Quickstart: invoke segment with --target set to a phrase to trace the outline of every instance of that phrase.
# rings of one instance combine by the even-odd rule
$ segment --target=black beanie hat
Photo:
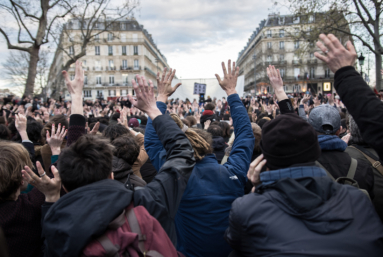
[[[321,150],[318,141],[316,132],[310,124],[294,113],[280,115],[275,119],[268,122],[262,127],[262,139],[260,146],[267,162],[266,166],[272,170],[275,170],[289,167],[296,164],[311,162],[315,162],[321,154]]]

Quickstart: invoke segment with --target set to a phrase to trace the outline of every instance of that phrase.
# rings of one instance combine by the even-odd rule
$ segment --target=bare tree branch
[[[2,28],[0,28],[0,32],[5,38],[7,42],[8,49],[12,49],[28,52],[31,50],[29,48],[23,47],[12,45],[7,34],[6,34]]]

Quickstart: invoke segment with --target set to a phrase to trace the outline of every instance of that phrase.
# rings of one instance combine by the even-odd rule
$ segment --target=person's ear
[[[342,126],[340,126],[339,130],[336,131],[335,135],[338,136],[340,135],[338,134],[340,134],[342,130]]]

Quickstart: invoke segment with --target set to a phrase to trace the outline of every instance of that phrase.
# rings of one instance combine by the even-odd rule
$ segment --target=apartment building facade
[[[157,47],[151,35],[134,18],[117,20],[108,30],[104,30],[105,22],[100,22],[95,24],[94,34],[98,34],[91,43],[89,43],[86,49],[86,55],[80,58],[82,62],[85,75],[83,98],[87,100],[103,99],[108,100],[134,93],[131,81],[136,78],[136,74],[144,76],[148,79],[152,80],[156,89],[156,76],[157,72],[162,72],[165,67],[169,67],[166,58]],[[61,76],[61,69],[71,56],[76,54],[81,48],[81,44],[75,44],[74,42],[81,41],[81,36],[80,23],[76,21],[69,21],[66,25],[66,31],[62,33],[61,42],[62,47],[57,49],[50,71],[48,82],[48,94],[58,90],[64,93],[66,99],[70,97],[64,84],[57,85],[58,77]],[[68,71],[72,80],[75,75],[75,68],[73,63]]]
[[[245,75],[245,92],[255,95],[263,95],[274,92],[270,85],[266,70],[269,65],[273,65],[280,70],[281,75],[284,82],[284,88],[287,93],[301,93],[309,91],[315,94],[319,93],[326,94],[335,92],[334,85],[334,74],[328,69],[327,65],[314,56],[314,52],[319,51],[315,43],[318,40],[310,40],[310,32],[315,28],[316,18],[314,14],[304,19],[302,17],[291,15],[270,14],[267,19],[261,21],[258,28],[252,34],[243,50],[239,53],[237,64],[240,68],[240,75]],[[349,38],[345,35],[340,35],[339,38],[342,42],[346,42]]]

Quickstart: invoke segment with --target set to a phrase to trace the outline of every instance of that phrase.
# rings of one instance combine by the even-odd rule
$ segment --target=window
[[[99,42],[99,34],[95,35],[95,41],[98,42]]]
[[[312,15],[310,15],[308,21],[309,23],[313,23],[314,21],[314,16]]]
[[[283,68],[280,69],[280,74],[282,78],[285,76],[285,69]]]
[[[299,28],[295,28],[295,36],[299,36]]]
[[[139,61],[138,60],[134,60],[134,69],[137,70],[139,69]]]
[[[315,69],[316,68],[312,67],[310,69],[310,78],[315,78]]]
[[[281,38],[284,37],[285,33],[284,29],[280,29],[279,31],[279,35]]]
[[[133,49],[134,51],[134,55],[138,55],[138,46],[134,46]]]
[[[82,63],[83,66],[86,66],[87,65],[87,61],[85,60],[83,60]]]
[[[121,23],[121,28],[122,30],[126,30],[126,23]]]
[[[85,75],[84,78],[84,85],[87,85],[88,83],[87,75]]]
[[[85,90],[83,91],[84,97],[91,97],[91,90]]]
[[[267,62],[271,62],[272,61],[272,57],[273,56],[269,55],[267,57]]]
[[[121,42],[126,42],[126,34],[120,34],[121,40]]]
[[[279,20],[279,24],[281,24],[281,25],[285,23],[285,18],[284,17],[280,17]]]
[[[326,69],[325,70],[325,78],[330,78],[330,69],[328,68]]]
[[[133,39],[133,42],[138,42],[138,34],[134,34],[132,35]]]
[[[123,74],[122,77],[122,81],[124,84],[128,84],[129,82],[128,75],[127,74]]]
[[[288,86],[283,86],[284,91],[287,92],[288,90]]]
[[[109,76],[109,84],[112,85],[114,84],[114,76]]]
[[[128,53],[126,51],[127,47],[126,46],[122,46],[122,55],[126,55]]]
[[[108,41],[113,41],[113,33],[108,33],[108,38],[107,36]]]
[[[102,90],[97,90],[97,97],[103,96],[103,94]]]
[[[294,47],[295,49],[299,49],[299,41],[295,41],[294,43]]]
[[[109,60],[109,67],[112,68],[114,67],[114,61],[113,60]]]
[[[270,38],[272,37],[272,32],[273,31],[269,30],[267,32],[267,37]]]
[[[310,42],[309,45],[312,49],[314,46],[314,42]]]
[[[284,41],[280,41],[279,43],[279,47],[280,49],[284,49]]]
[[[122,60],[122,68],[125,69],[127,68],[127,60]]]
[[[68,41],[71,42],[73,41],[74,35],[73,33],[69,33],[68,36]]]
[[[108,46],[108,55],[113,55],[113,46]]]
[[[298,23],[300,22],[300,17],[296,16],[298,17],[294,17],[293,19],[293,23],[297,24]]]
[[[109,95],[110,97],[114,97],[116,94],[116,90],[109,90]]]
[[[97,29],[100,28],[100,25],[97,21],[95,24],[95,28]]]
[[[70,74],[70,80],[74,80],[75,76],[74,74]]]
[[[127,94],[127,90],[121,90],[121,94],[122,96],[126,96]]]
[[[96,83],[97,85],[101,85],[102,83],[101,76],[97,76],[96,79]]]
[[[284,56],[285,55],[281,54],[279,56],[279,61],[283,62],[284,60]]]
[[[272,48],[272,43],[271,42],[267,42],[267,48],[270,49]]]
[[[74,55],[74,47],[73,46],[69,46],[69,55]]]
[[[300,92],[301,90],[301,86],[297,84],[295,84],[293,88],[294,92]]]
[[[310,59],[314,59],[314,53],[310,53]]]
[[[95,55],[100,55],[100,46],[95,46]]]

